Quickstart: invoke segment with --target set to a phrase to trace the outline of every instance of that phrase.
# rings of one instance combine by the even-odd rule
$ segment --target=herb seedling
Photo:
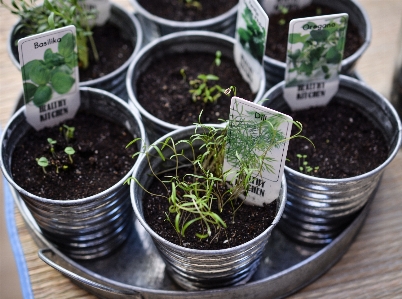
[[[300,172],[305,174],[312,175],[312,173],[316,173],[319,169],[319,166],[314,167],[310,166],[307,160],[306,161],[307,155],[303,154],[297,154],[299,169]]]
[[[75,150],[71,147],[66,147],[64,150],[64,151],[68,156],[71,164],[73,164],[73,162],[72,155],[75,154]]]
[[[185,6],[189,8],[195,8],[199,10],[202,10],[202,5],[199,1],[193,0],[184,0]],[[183,3],[183,0],[180,0],[180,3]]]
[[[192,100],[195,102],[201,99],[205,103],[211,102],[212,103],[216,102],[221,95],[224,90],[222,87],[217,84],[210,86],[209,87],[210,81],[218,81],[220,78],[212,74],[201,74],[197,76],[197,79],[191,80],[189,82],[190,86],[193,88],[188,91],[192,94]]]
[[[69,127],[68,125],[64,124],[62,128],[62,129],[64,132],[64,136],[66,141],[69,142],[74,138],[75,127]]]
[[[45,169],[49,164],[49,162],[47,158],[45,157],[41,157],[36,159],[37,163],[41,168],[42,166],[43,172],[46,174],[47,173]]]
[[[286,24],[286,20],[285,16],[288,14],[289,10],[287,7],[283,6],[279,6],[278,9],[283,17],[278,21],[279,25],[283,26],[284,25]]]
[[[52,139],[53,138],[48,138],[47,140],[50,146],[50,151],[53,157],[55,157],[56,156],[55,151],[54,145],[58,142],[57,141]]]

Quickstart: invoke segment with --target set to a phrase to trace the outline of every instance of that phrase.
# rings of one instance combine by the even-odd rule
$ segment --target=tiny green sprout
[[[322,14],[322,10],[319,6],[316,10],[316,15],[321,15]]]
[[[214,62],[216,66],[220,66],[221,62],[221,58],[222,54],[221,51],[217,50],[215,54],[215,58]]]
[[[53,157],[55,157],[56,156],[54,146],[57,142],[58,141],[51,139],[53,138],[47,138],[47,140],[50,146],[50,151]]]
[[[49,162],[47,158],[45,157],[41,157],[36,159],[37,163],[41,168],[42,166],[43,172],[46,174],[47,173],[45,169],[49,164]]]
[[[205,103],[209,102],[213,103],[217,101],[217,99],[221,96],[224,91],[224,89],[217,84],[210,87],[207,85],[211,81],[218,81],[219,77],[212,74],[201,74],[194,80],[190,80],[189,84],[193,88],[189,91],[192,95],[193,101],[201,100]]]
[[[315,173],[319,170],[319,166],[314,167],[310,166],[307,160],[307,155],[297,154],[299,169],[300,172],[306,174],[313,175],[310,173]]]
[[[187,77],[185,71],[184,67],[183,69],[182,67],[180,70],[180,73],[183,79],[183,81],[186,81]]]
[[[65,124],[63,126],[64,130],[65,128],[64,133],[64,135],[67,142],[68,142],[72,139],[74,138],[74,133],[75,129],[74,127],[70,127]]]
[[[186,7],[193,8],[195,8],[199,10],[202,10],[202,5],[199,1],[191,0],[185,0],[185,3]]]
[[[228,96],[230,96],[233,91],[233,95],[236,96],[236,87],[234,86],[230,86],[229,88],[225,89],[224,94]]]
[[[65,152],[68,156],[71,164],[73,164],[73,161],[72,156],[75,152],[75,150],[71,147],[66,147],[64,150]]]
[[[283,6],[279,6],[278,9],[282,15],[286,15],[289,11],[289,9],[287,7]],[[286,20],[285,18],[281,18],[279,21],[279,25],[283,26],[284,25],[286,24]]]

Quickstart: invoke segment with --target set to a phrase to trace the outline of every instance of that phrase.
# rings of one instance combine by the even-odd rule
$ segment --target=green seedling
[[[300,172],[305,174],[312,175],[315,173],[319,170],[319,166],[314,167],[310,166],[307,160],[307,155],[297,154],[299,170]]]
[[[221,62],[221,58],[222,54],[221,51],[217,50],[215,54],[214,64],[218,67],[220,66]]]
[[[205,103],[215,103],[225,90],[217,84],[211,84],[211,81],[218,81],[220,78],[212,74],[201,74],[197,76],[197,79],[191,80],[189,82],[190,86],[193,88],[188,91],[192,94],[192,100],[195,102],[201,99]]]
[[[249,7],[248,8],[247,4],[242,15],[243,20],[246,24],[246,28],[241,28],[243,27],[238,28],[237,33],[239,34],[240,42],[244,49],[245,49],[258,61],[262,61],[264,53],[265,47],[266,36],[266,32],[265,28],[261,28],[253,17],[252,13]]]
[[[75,154],[75,150],[71,147],[66,147],[64,150],[64,152],[68,155],[70,163],[73,164],[73,162],[72,155]]]
[[[64,132],[64,136],[66,141],[69,142],[74,138],[75,127],[69,127],[68,125],[64,124],[62,128],[62,129]]]
[[[42,166],[43,172],[46,174],[47,173],[45,169],[49,164],[49,162],[47,158],[45,157],[41,157],[36,159],[37,163],[41,168]]]
[[[278,21],[279,25],[283,26],[284,25],[286,24],[286,20],[285,16],[288,14],[289,10],[287,7],[283,6],[279,6],[278,9],[280,12],[282,16],[283,14],[283,18],[282,18]]]
[[[186,7],[191,8],[195,8],[199,10],[202,10],[202,5],[199,1],[193,0],[184,0],[184,3]],[[180,3],[183,3],[183,0],[180,0]]]
[[[53,138],[48,138],[47,140],[50,146],[50,151],[53,157],[55,157],[56,156],[55,151],[54,145],[58,142],[57,141],[52,139]]]

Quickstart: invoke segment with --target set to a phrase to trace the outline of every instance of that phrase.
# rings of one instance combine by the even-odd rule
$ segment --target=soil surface
[[[302,135],[307,137],[314,143],[315,149],[307,140],[300,138],[292,139],[289,143],[286,165],[293,169],[299,171],[299,161],[297,154],[308,155],[305,159],[312,168],[318,166],[319,169],[308,174],[317,177],[335,179],[353,177],[367,172],[374,169],[383,163],[388,157],[388,149],[387,144],[383,135],[373,124],[354,107],[332,101],[327,107],[321,107],[311,108],[307,110],[294,112],[284,111],[293,117],[293,119],[302,123],[303,127]],[[291,134],[295,133],[295,126]]]
[[[165,213],[168,212],[169,204],[167,199],[156,196],[151,196],[147,192],[143,199],[143,203],[144,217],[149,226],[160,236],[173,243],[189,248],[205,250],[212,250],[223,249],[238,246],[256,237],[271,225],[276,215],[276,201],[262,207],[253,206],[244,204],[239,200],[232,206],[228,203],[219,215],[227,225],[227,229],[223,229],[218,233],[214,230],[211,237],[201,240],[194,234],[202,232],[202,228],[198,223],[194,223],[188,227],[184,237],[179,237],[172,225],[168,220]],[[155,194],[168,195],[166,188],[157,180],[155,179],[148,190]],[[175,215],[170,215],[171,221],[174,222]],[[216,205],[212,210],[218,214]],[[238,208],[234,216],[233,210]]]
[[[68,120],[64,124],[75,128],[74,137],[71,141],[67,142],[59,126],[38,131],[31,129],[20,141],[13,152],[11,169],[13,178],[18,185],[35,195],[50,199],[66,200],[84,198],[98,193],[107,189],[123,178],[131,169],[136,161],[131,156],[136,150],[135,145],[126,149],[126,145],[135,138],[123,127],[91,114],[79,112],[74,119]],[[46,172],[38,165],[36,159],[45,156],[50,163],[69,166],[67,170],[60,169],[56,174],[56,165],[50,165],[45,168]],[[75,152],[72,165],[63,149],[67,146],[72,146]],[[54,158],[50,151],[50,145],[46,139],[51,138],[57,142],[54,146],[56,155]]]
[[[215,55],[204,53],[185,53],[179,54],[166,55],[163,59],[156,60],[141,74],[136,83],[137,91],[137,99],[144,108],[150,113],[161,120],[177,125],[186,126],[198,122],[198,118],[201,111],[202,111],[201,123],[220,123],[220,119],[228,120],[231,97],[222,94],[216,103],[205,103],[201,100],[194,102],[190,91],[191,87],[188,81],[196,79],[199,74],[213,74],[219,77],[219,81],[211,81],[212,85],[217,84],[224,89],[234,86],[236,87],[238,96],[247,100],[253,101],[255,96],[251,91],[249,85],[244,81],[237,68],[233,60],[227,58],[222,56],[221,61],[221,65],[217,67],[213,65]],[[184,79],[181,73],[183,68],[187,77]]]
[[[292,19],[299,18],[317,16],[317,5],[313,4],[298,10],[291,10],[286,14],[275,14],[270,16],[269,23],[266,50],[265,54],[270,57],[279,61],[286,62],[286,58],[289,27],[289,23]],[[344,53],[343,57],[346,58],[355,53],[361,46],[364,42],[363,38],[359,35],[358,29],[354,24],[349,21],[348,24]],[[323,6],[320,6],[321,11],[321,15],[325,15],[339,13],[343,13],[340,11],[336,11],[331,8]],[[286,22],[284,25],[280,25],[280,22],[283,18]]]
[[[135,45],[133,45],[131,41],[123,37],[120,29],[116,26],[109,22],[101,26],[93,28],[93,36],[99,56],[99,60],[95,61],[92,51],[90,47],[90,66],[84,70],[79,68],[80,80],[82,82],[99,78],[108,74],[116,70],[128,60],[133,53]]]
[[[146,10],[152,14],[169,20],[190,22],[191,21],[197,21],[210,19],[223,14],[238,4],[238,0],[225,0],[203,1],[193,1],[201,4],[201,9],[191,4],[186,4],[186,0],[138,0],[138,3]]]

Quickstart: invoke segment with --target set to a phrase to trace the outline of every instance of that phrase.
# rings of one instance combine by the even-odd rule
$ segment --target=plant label
[[[279,195],[291,130],[293,122],[291,117],[273,110],[237,97],[232,97],[230,111],[228,131],[228,138],[223,169],[228,175],[227,180],[230,182],[236,179],[235,174],[237,170],[244,166],[252,170],[251,176],[252,176],[245,201],[250,204],[261,206],[265,203],[269,203],[275,200]],[[245,164],[241,165],[240,161]]]
[[[73,118],[80,105],[79,80],[76,40],[76,27],[72,25],[61,28],[30,36],[19,40],[18,47],[23,83],[23,87],[25,103],[25,114],[28,122],[37,130],[47,127],[51,127],[58,124],[66,119]]]
[[[89,10],[96,11],[96,18],[95,23],[98,27],[104,25],[109,18],[110,16],[110,1],[108,0],[81,0],[80,3],[86,10]]]
[[[237,19],[234,50],[234,59],[239,71],[246,82],[248,82],[251,90],[255,93],[259,90],[260,83],[264,69],[263,68],[263,60],[267,38],[268,22],[268,17],[260,5],[256,0],[240,0]]]
[[[345,43],[348,18],[346,13],[298,19],[292,20],[289,25],[288,52],[286,64],[284,97],[292,110],[300,110],[315,106],[325,106],[337,92],[339,84],[339,76]]]
[[[288,10],[295,9],[299,9],[312,3],[312,0],[264,0],[260,1],[261,5],[267,13],[269,15],[283,12],[284,9]]]

